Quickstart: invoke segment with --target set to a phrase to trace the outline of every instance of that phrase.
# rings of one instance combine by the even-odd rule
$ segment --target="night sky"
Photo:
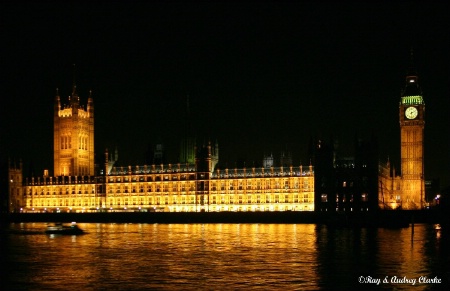
[[[37,175],[53,167],[53,103],[57,87],[63,100],[71,94],[74,75],[81,102],[86,105],[89,90],[93,91],[95,110],[95,142],[97,156],[117,145],[122,165],[144,165],[147,148],[162,139],[168,161],[178,163],[180,141],[184,133],[184,117],[188,95],[193,126],[199,143],[210,140],[220,142],[220,165],[232,167],[243,161],[248,165],[260,165],[264,154],[272,154],[277,158],[282,151],[292,153],[294,165],[308,165],[308,147],[311,137],[339,141],[341,156],[352,155],[355,134],[369,140],[373,135],[378,138],[381,161],[391,160],[399,170],[400,138],[398,106],[412,47],[426,106],[425,174],[427,179],[441,178],[441,187],[450,184],[450,135],[448,110],[450,106],[450,19],[448,6],[444,3],[416,2],[389,3],[385,1],[324,3],[303,2],[299,3],[265,2],[242,3],[174,2],[157,3],[131,2],[27,2],[14,1],[0,3],[1,64],[0,149],[1,159],[22,159],[27,167],[35,169]]]

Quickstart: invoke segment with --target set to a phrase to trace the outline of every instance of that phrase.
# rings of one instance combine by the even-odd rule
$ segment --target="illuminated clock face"
[[[413,119],[417,117],[418,113],[418,112],[417,108],[413,107],[408,107],[405,112],[405,114],[406,118],[411,119]]]

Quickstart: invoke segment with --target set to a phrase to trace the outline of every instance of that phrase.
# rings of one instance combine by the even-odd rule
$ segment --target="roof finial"
[[[75,96],[77,94],[76,91],[76,77],[75,79],[76,73],[75,64],[73,64],[73,87],[72,96]]]
[[[414,53],[413,48],[411,45],[410,54],[410,62],[408,75],[415,75],[417,74],[414,61]]]

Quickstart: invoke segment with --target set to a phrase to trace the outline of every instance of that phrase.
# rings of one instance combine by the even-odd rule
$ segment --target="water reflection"
[[[412,237],[411,228],[403,229],[328,229],[324,227],[317,227],[317,249],[319,286],[325,289],[333,289],[337,286],[348,288],[379,288],[401,290],[410,290],[413,286],[415,290],[427,290],[444,288],[448,284],[449,272],[449,254],[447,248],[443,245],[443,240],[448,241],[448,237],[442,238],[440,232],[436,233],[431,225],[416,225]],[[420,278],[436,278],[442,279],[442,284],[423,284],[419,282]]]
[[[1,235],[1,261],[9,266],[0,277],[7,289],[37,290],[48,289],[82,290],[115,289],[126,290],[159,289],[169,290],[206,289],[210,290],[259,289],[307,290],[349,288],[366,289],[372,287],[392,289],[410,289],[410,284],[360,284],[357,279],[361,276],[369,276],[373,278],[400,277],[417,278],[421,276],[433,277],[437,276],[448,282],[448,252],[444,245],[448,238],[444,236],[439,237],[431,226],[425,225],[416,226],[413,242],[410,229],[391,230],[383,229],[329,229],[324,226],[297,224],[79,224],[88,233],[81,236],[16,235]],[[44,229],[46,224],[14,224],[12,227],[24,229]],[[419,290],[443,285],[423,284],[414,288]]]

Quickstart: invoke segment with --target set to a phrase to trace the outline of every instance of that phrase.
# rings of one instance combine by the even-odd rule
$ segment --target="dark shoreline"
[[[108,213],[22,213],[0,214],[2,223],[39,222],[63,222],[108,223],[175,223],[179,224],[192,223],[274,223],[323,224],[337,226],[364,227],[408,227],[412,222],[417,223],[443,223],[442,216],[440,211],[385,211],[354,213],[330,213],[308,212],[206,212],[197,213],[177,212],[136,212],[122,213],[118,212]]]

